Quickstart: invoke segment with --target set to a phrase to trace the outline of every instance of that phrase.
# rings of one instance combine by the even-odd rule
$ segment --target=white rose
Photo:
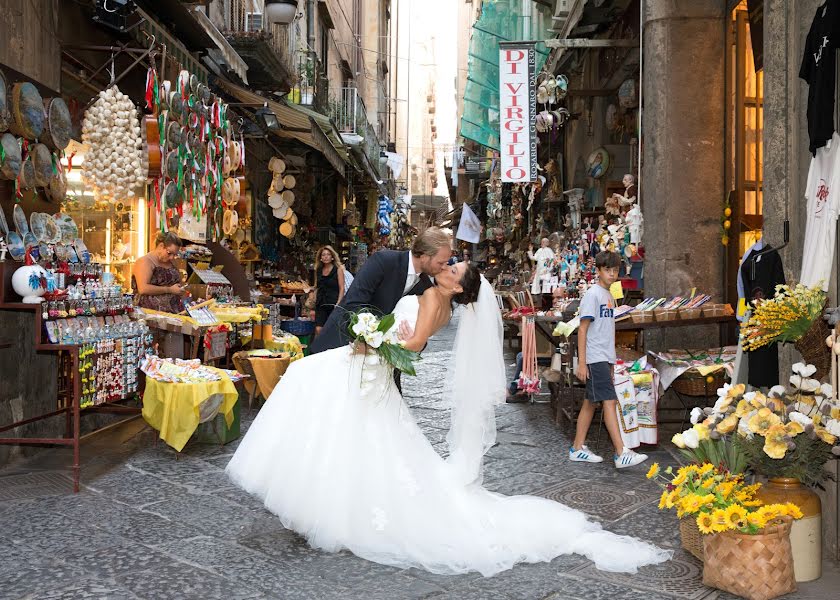
[[[384,340],[384,333],[377,331],[373,332],[364,336],[366,341],[371,347],[376,348],[380,347]]]
[[[813,425],[812,419],[808,416],[798,411],[794,411],[789,414],[789,420],[792,422],[796,422],[804,427],[808,425]]]
[[[688,448],[693,449],[698,448],[699,444],[699,435],[697,431],[693,429],[687,429],[682,435],[683,441]]]
[[[699,407],[694,407],[691,412],[690,417],[690,422],[693,424],[697,424],[704,415],[703,409]]]

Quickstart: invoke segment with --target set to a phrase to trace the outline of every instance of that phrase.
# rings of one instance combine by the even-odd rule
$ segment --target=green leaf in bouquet
[[[377,331],[384,333],[388,331],[395,323],[395,316],[392,312],[391,314],[385,315],[380,321]]]
[[[407,349],[401,346],[392,344],[382,344],[378,350],[381,357],[390,365],[404,373],[411,376],[415,376],[416,372],[413,363],[420,359],[420,354]]]

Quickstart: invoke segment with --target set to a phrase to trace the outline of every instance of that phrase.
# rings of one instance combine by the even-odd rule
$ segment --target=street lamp
[[[268,130],[275,131],[280,129],[280,127],[276,114],[270,110],[267,106],[264,106],[256,111],[255,115],[259,120]]]
[[[264,15],[267,21],[271,24],[289,24],[293,22],[297,12],[298,4],[297,0],[266,0],[264,11]]]

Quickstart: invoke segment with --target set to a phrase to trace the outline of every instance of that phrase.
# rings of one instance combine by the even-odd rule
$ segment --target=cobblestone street
[[[233,487],[222,472],[238,442],[223,447],[191,443],[177,460],[174,452],[163,444],[153,445],[152,432],[139,420],[94,438],[84,446],[83,491],[68,495],[67,454],[52,450],[0,473],[0,597],[39,599],[127,598],[162,599],[317,598],[412,599],[600,599],[657,600],[667,598],[694,600],[724,596],[702,585],[702,565],[680,549],[675,515],[657,511],[657,488],[644,478],[647,465],[618,473],[609,460],[600,465],[572,464],[565,459],[570,437],[553,424],[546,404],[503,405],[498,411],[498,443],[488,454],[485,472],[486,487],[504,494],[535,493],[581,509],[613,532],[635,535],[676,550],[673,561],[630,575],[601,572],[582,556],[562,556],[549,564],[521,565],[489,579],[476,574],[449,577],[379,566],[346,553],[335,555],[314,551],[249,496]],[[449,415],[440,402],[441,381],[455,330],[451,326],[428,346],[418,378],[402,380],[409,403],[434,447],[444,455]],[[824,598],[823,585],[837,578],[836,570],[792,598]],[[656,450],[650,459],[673,465],[673,459],[665,450]],[[596,449],[609,456],[605,431]],[[252,420],[243,413],[243,429]]]

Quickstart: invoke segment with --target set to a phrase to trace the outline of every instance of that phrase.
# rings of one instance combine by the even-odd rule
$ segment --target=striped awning
[[[347,147],[340,141],[340,136],[329,118],[316,112],[294,105],[268,99],[251,91],[226,81],[219,81],[218,85],[245,104],[265,104],[276,116],[281,126],[279,131],[273,132],[280,137],[296,140],[319,151],[330,163],[337,172],[343,176],[345,167],[349,160]]]

